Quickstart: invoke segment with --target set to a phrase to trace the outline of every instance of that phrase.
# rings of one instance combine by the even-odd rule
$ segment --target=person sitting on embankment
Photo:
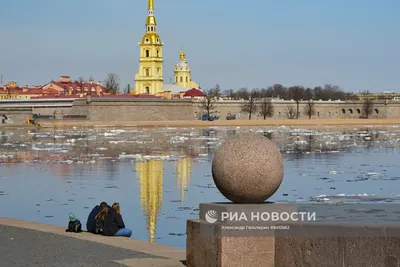
[[[90,213],[87,220],[86,227],[87,231],[93,233],[97,233],[95,232],[96,228],[96,215],[100,213],[103,209],[103,208],[108,207],[108,204],[105,202],[101,202],[101,204],[94,207]]]
[[[108,236],[120,236],[129,237],[132,235],[132,231],[130,229],[126,228],[121,215],[120,214],[120,208],[119,203],[114,203],[111,208],[105,207],[101,212],[100,216],[104,216],[104,228],[103,235]]]

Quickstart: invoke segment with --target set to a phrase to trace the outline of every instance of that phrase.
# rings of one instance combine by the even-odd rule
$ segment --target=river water
[[[281,126],[272,128],[183,128],[92,129],[71,128],[67,130],[47,129],[28,130],[24,128],[2,131],[0,137],[0,216],[63,226],[67,226],[69,213],[74,213],[85,225],[87,216],[91,209],[102,201],[119,202],[125,223],[133,232],[133,238],[185,248],[186,242],[186,219],[198,218],[199,203],[226,201],[215,187],[211,174],[211,162],[215,150],[224,140],[238,134],[250,131],[259,132],[276,142],[284,157],[285,173],[283,184],[270,200],[280,202],[375,202],[382,203],[400,201],[400,128],[395,126],[382,128],[371,126],[360,128],[326,128],[300,129]]]

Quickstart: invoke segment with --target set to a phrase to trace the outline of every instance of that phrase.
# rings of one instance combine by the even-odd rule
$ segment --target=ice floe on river
[[[321,195],[313,197],[310,198],[310,201],[315,202],[333,203],[337,204],[342,203],[366,203],[387,202],[391,202],[400,201],[400,195],[390,196],[380,196],[372,194],[367,194],[363,193],[365,194],[348,194],[326,195]]]

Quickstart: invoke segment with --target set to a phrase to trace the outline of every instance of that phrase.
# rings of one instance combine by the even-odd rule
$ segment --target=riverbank
[[[92,127],[100,128],[119,127],[174,127],[185,128],[189,127],[193,128],[200,127],[257,127],[280,126],[305,127],[338,126],[342,126],[346,127],[353,126],[361,126],[378,125],[383,126],[400,125],[400,118],[398,119],[319,119],[283,120],[232,120],[210,121],[201,121],[197,120],[185,121],[121,121],[115,122],[111,121],[105,122],[81,121],[41,121],[39,122],[42,128],[51,128]],[[20,124],[2,124],[0,128],[11,128],[20,127],[35,128],[32,125]]]
[[[43,224],[4,218],[0,218],[0,252],[4,266],[12,267],[23,266],[45,266],[49,267],[68,266],[72,267],[85,266],[91,267],[98,266],[117,267],[121,266],[162,267],[183,267],[186,256],[186,250],[149,242],[120,237],[108,237],[100,236],[84,232],[80,233],[66,233],[64,227]]]

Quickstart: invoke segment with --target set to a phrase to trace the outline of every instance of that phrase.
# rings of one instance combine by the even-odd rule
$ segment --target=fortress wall
[[[363,103],[361,102],[354,101],[348,102],[337,102],[335,101],[318,103],[318,100],[314,105],[314,110],[315,112],[311,119],[344,119],[348,118],[355,119],[362,117]],[[248,120],[248,114],[241,111],[244,102],[236,101],[228,101],[220,102],[215,102],[213,112],[220,114],[220,119],[225,120],[229,112],[237,115],[237,119]],[[372,113],[369,117],[372,119],[395,118],[400,118],[400,102],[392,102],[386,103],[383,102],[379,103],[374,103]],[[266,119],[288,119],[288,111],[291,106],[295,112],[296,110],[296,102],[274,102],[273,104],[274,113],[272,117]],[[299,108],[299,119],[308,119],[308,103],[300,103]],[[205,113],[205,110],[202,108],[200,103],[194,103],[194,111],[200,114]],[[263,116],[259,113],[260,108],[257,109],[259,110],[252,114],[252,119],[263,119]]]
[[[0,114],[4,114],[9,117],[12,122],[17,123],[25,123],[26,119],[31,116],[32,112],[31,109],[25,109],[21,110],[13,109],[4,109],[0,108]]]
[[[87,103],[86,99],[77,99],[73,101],[73,105],[71,109],[69,114],[67,115],[88,115],[89,113],[89,106]]]
[[[36,108],[32,110],[32,114],[49,115],[53,115],[56,109],[57,110],[61,112],[65,115],[69,115],[72,109],[71,107],[62,107],[58,108],[56,107],[52,107],[46,108],[42,107],[40,108]]]
[[[151,100],[107,100],[95,100],[89,104],[88,113],[88,119],[92,121],[156,121],[179,120],[193,120],[194,116],[193,106],[190,101],[162,100],[163,101]]]
[[[398,103],[389,103],[387,106],[385,113],[387,118],[399,118],[400,120],[400,102],[396,102]]]
[[[56,109],[60,111],[65,115],[86,115],[88,120],[95,121],[154,121],[177,120],[194,120],[201,117],[205,110],[201,107],[201,103],[188,100],[137,99],[111,99],[95,99],[88,103],[86,99],[81,99],[71,100],[72,107],[68,107],[64,101],[59,101],[55,100],[51,102],[42,103],[40,107],[23,107],[19,108],[20,104],[29,105],[29,103],[22,100],[10,108],[9,105],[2,107],[0,104],[0,112],[13,118],[14,123],[24,123],[26,118],[35,114],[52,115]],[[348,102],[343,102],[329,101],[319,103],[317,100],[314,107],[315,113],[311,119],[345,119],[349,118],[354,119],[360,118],[362,114],[363,103],[354,101]],[[214,103],[215,108],[213,110],[215,114],[219,113],[221,120],[225,120],[229,112],[237,115],[237,120],[248,120],[248,114],[241,111],[244,102],[238,101],[220,101]],[[400,118],[400,102],[391,101],[393,102],[386,102],[374,103],[372,115],[368,116],[372,119],[396,118]],[[273,117],[266,119],[288,119],[288,110],[291,106],[296,112],[296,103],[287,101],[289,102],[273,102],[274,113]],[[299,119],[308,119],[307,110],[308,103],[301,103],[299,106]],[[257,119],[264,119],[258,110],[257,112],[252,115],[252,120]]]

